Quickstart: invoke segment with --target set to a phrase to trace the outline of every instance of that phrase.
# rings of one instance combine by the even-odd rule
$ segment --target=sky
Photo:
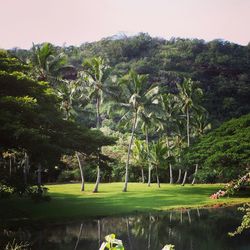
[[[160,37],[168,39],[172,37],[193,38],[203,39],[207,41],[215,39],[222,39],[244,45],[250,43],[250,0],[0,0],[0,48],[8,49],[13,47],[30,48],[33,43],[50,42],[56,45],[79,45],[85,42],[91,42],[120,33],[131,35],[141,32],[145,32],[155,37]]]

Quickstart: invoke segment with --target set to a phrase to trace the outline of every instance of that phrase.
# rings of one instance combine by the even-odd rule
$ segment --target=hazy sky
[[[153,36],[163,37],[168,39],[172,37],[199,38],[209,40],[219,38],[245,45],[250,41],[250,0],[0,0],[0,48],[7,48],[18,47],[27,48],[31,47],[32,42],[37,43],[48,41],[58,45],[66,44],[67,45],[79,45],[84,42],[89,41],[93,41],[122,32],[129,34],[134,34],[140,32],[146,32]]]

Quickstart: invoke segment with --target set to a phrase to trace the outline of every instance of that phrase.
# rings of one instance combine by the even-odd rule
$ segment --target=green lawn
[[[129,214],[138,212],[159,211],[176,208],[184,208],[210,206],[217,204],[224,204],[250,202],[250,194],[246,194],[231,198],[224,198],[217,200],[213,200],[209,198],[210,194],[225,186],[217,184],[213,185],[209,184],[192,185],[184,185],[186,186],[163,184],[160,189],[154,184],[150,187],[140,183],[129,183],[127,194],[122,192],[123,183],[113,183],[111,184],[100,184],[100,193],[92,193],[93,184],[86,184],[86,192],[79,191],[81,185],[79,184],[48,185],[49,193],[53,199],[49,202],[43,202],[35,203],[30,200],[13,198],[8,200],[0,200],[0,218],[27,218],[39,220],[48,220],[71,219],[125,214]]]

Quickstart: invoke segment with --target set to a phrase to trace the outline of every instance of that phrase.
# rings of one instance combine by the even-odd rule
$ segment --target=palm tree
[[[172,156],[171,155],[172,145],[170,145],[171,137],[173,137],[173,133],[175,126],[175,119],[178,113],[179,109],[179,101],[177,97],[174,95],[169,93],[167,94],[162,94],[160,99],[161,101],[161,110],[160,114],[156,119],[159,129],[162,133],[163,134],[161,135],[166,137],[166,144],[168,148],[168,157]],[[169,163],[169,168],[170,184],[174,183],[173,182],[173,176],[172,165],[170,161]]]
[[[53,86],[57,80],[56,78],[60,75],[60,71],[66,64],[66,57],[64,53],[56,53],[56,51],[53,45],[49,43],[45,43],[41,45],[37,45],[33,44],[32,50],[31,63],[33,67],[35,76],[36,76],[38,80],[47,81]]]
[[[132,149],[133,157],[134,161],[136,165],[140,166],[141,170],[142,179],[142,183],[146,182],[145,181],[144,172],[144,164],[146,163],[147,159],[147,151],[145,143],[141,140],[135,139],[134,146]]]
[[[190,112],[192,112],[192,108],[196,108],[197,102],[203,94],[202,90],[201,89],[196,87],[194,83],[191,79],[187,79],[185,78],[182,84],[177,84],[177,87],[179,92],[178,96],[181,102],[182,110],[186,117],[186,129],[187,143],[187,147],[191,146],[190,145]],[[184,185],[186,181],[187,173],[187,169],[184,174],[182,185],[184,186]]]
[[[131,70],[128,74],[121,79],[120,84],[122,88],[121,101],[118,105],[123,114],[119,122],[125,121],[124,120],[128,123],[132,122],[131,134],[130,143],[129,141],[128,150],[126,164],[125,181],[123,191],[126,192],[128,184],[128,170],[130,162],[131,149],[133,142],[134,137],[140,115],[144,112],[149,104],[153,102],[154,98],[158,93],[158,87],[152,86],[149,87],[147,81],[147,75],[138,75],[135,71]]]
[[[77,91],[77,85],[72,81],[62,80],[60,85],[56,90],[57,94],[61,101],[60,109],[65,113],[65,120],[74,120],[77,114],[76,110],[75,112],[74,102],[77,102],[77,105],[82,105],[83,101],[79,103],[80,99]],[[85,187],[84,174],[82,160],[83,155],[79,152],[75,152],[75,153],[78,163],[80,171],[81,179],[81,191],[84,191]]]
[[[178,112],[179,102],[175,95],[169,93],[167,94],[163,94],[161,97],[164,115],[165,124],[164,124],[166,136],[166,141],[168,149],[168,155],[170,158],[171,152],[170,154],[171,150],[169,139],[169,134],[170,134],[169,130],[173,130],[170,128],[173,127],[174,120],[177,112]],[[173,184],[173,176],[172,165],[173,164],[169,163],[169,170],[170,180],[170,184]]]
[[[205,134],[206,132],[207,131],[211,129],[211,125],[208,121],[208,114],[206,110],[203,107],[199,106],[194,113],[192,124],[194,129],[194,137],[196,137],[198,138]],[[194,176],[192,181],[192,185],[194,185],[196,176],[198,171],[198,163],[195,164],[195,169]]]
[[[138,120],[139,118],[139,122],[141,122],[141,129],[145,136],[146,148],[147,157],[148,167],[148,181],[147,185],[150,186],[151,182],[151,171],[152,169],[151,162],[149,159],[149,153],[150,155],[149,148],[149,130],[153,123],[155,123],[156,119],[156,113],[158,113],[160,106],[159,108],[158,97],[157,92],[155,96],[154,94],[151,99],[150,99],[144,104],[144,108],[140,114]]]
[[[150,151],[150,160],[152,164],[155,168],[156,172],[157,183],[159,188],[160,188],[160,183],[159,179],[158,170],[165,162],[167,158],[166,156],[168,151],[168,149],[166,146],[164,141],[159,139],[157,142],[153,142]]]
[[[86,60],[83,64],[84,72],[82,72],[82,76],[84,81],[85,86],[84,87],[86,92],[87,89],[88,95],[90,100],[94,100],[95,101],[96,111],[96,128],[99,129],[101,128],[101,124],[100,107],[103,101],[103,95],[105,91],[108,91],[105,84],[109,76],[110,72],[110,67],[106,65],[104,59],[100,57],[96,57],[89,60]],[[96,183],[93,192],[98,192],[98,188],[100,181],[100,153],[101,149],[99,149],[98,158]]]
[[[181,165],[180,167],[181,162],[181,158],[180,156],[183,149],[184,148],[186,147],[186,144],[183,137],[181,132],[179,131],[178,131],[173,138],[173,146],[174,144],[173,151],[173,155],[175,155],[176,161],[176,165],[177,165],[179,169],[178,170],[178,177],[176,183],[180,183],[181,179],[182,171]]]

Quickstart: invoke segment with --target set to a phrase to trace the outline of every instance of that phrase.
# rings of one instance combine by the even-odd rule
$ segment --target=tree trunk
[[[198,164],[196,164],[195,169],[194,177],[192,183],[192,185],[194,185],[196,176],[198,169]]]
[[[97,176],[95,186],[93,192],[93,193],[97,193],[98,191],[98,189],[100,181],[100,150],[101,150],[99,147],[98,152],[98,156],[97,154],[98,159],[97,170]],[[100,98],[98,93],[96,105],[97,117],[97,123],[96,128],[99,130],[101,126],[100,115]]]
[[[158,187],[160,188],[160,183],[158,173],[158,166],[156,166],[156,175]]]
[[[200,219],[200,212],[198,207],[197,209],[197,214]]]
[[[136,110],[135,115],[132,127],[131,136],[130,142],[128,148],[127,159],[126,164],[125,181],[124,185],[123,192],[127,192],[128,180],[128,170],[130,158],[131,153],[131,149],[133,141],[135,131],[136,127],[137,119],[137,112]]]
[[[98,225],[98,249],[101,245],[101,223],[99,219],[97,223]]]
[[[12,172],[12,158],[10,155],[9,162],[9,175],[11,178]]]
[[[24,156],[23,171],[24,183],[26,187],[27,184],[27,177],[29,165],[29,158],[26,152],[25,152]]]
[[[172,167],[171,163],[169,163],[169,167],[170,177],[170,184],[173,184],[173,178]]]
[[[169,165],[169,173],[170,179],[169,183],[172,184],[173,184],[173,179],[172,166],[170,162]],[[170,157],[169,142],[168,138],[167,136],[167,141],[168,153],[168,157]]]
[[[189,122],[190,118],[189,113],[189,109],[187,106],[187,111],[186,115],[187,119],[187,129],[186,127],[187,131],[187,143],[189,148],[190,144],[190,132],[189,134],[190,128],[189,129],[190,125],[190,120]]]
[[[129,249],[132,250],[133,250],[133,246],[131,236],[130,230],[129,219],[127,216],[126,219],[127,232],[129,243],[129,247],[130,245]]]
[[[98,161],[97,170],[97,174],[96,183],[94,188],[93,193],[97,193],[98,192],[98,188],[100,181],[100,154],[98,151]]]
[[[80,240],[82,234],[83,224],[84,223],[81,223],[79,232],[76,244],[74,250],[77,250]]]
[[[179,168],[178,178],[176,182],[176,183],[180,183],[181,179],[182,170],[180,169]]]
[[[41,179],[41,174],[42,170],[41,167],[41,163],[38,164],[37,176],[38,180],[37,178],[38,184],[37,182],[39,188],[40,187],[41,187],[42,182]]]
[[[146,139],[145,137],[146,141],[147,154],[148,166],[148,181],[147,186],[150,187],[151,183],[151,172],[152,168],[149,158],[149,143],[148,132],[148,128],[146,127],[145,135]]]
[[[23,174],[25,187],[27,184],[27,178],[29,171],[29,166],[30,168],[29,163],[29,157],[27,153],[25,151],[24,155],[23,164]]]
[[[186,181],[187,173],[187,171],[185,171],[183,179],[182,186],[184,186]]]
[[[84,175],[82,163],[80,159],[80,153],[78,152],[76,152],[76,156],[77,158],[80,171],[81,179],[81,191],[84,191],[85,189]]]
[[[145,183],[145,180],[143,167],[141,167],[141,171],[142,179],[142,183]]]
[[[151,246],[151,231],[152,225],[151,220],[151,216],[149,213],[149,220],[148,235],[148,240],[147,249],[150,250]]]
[[[191,216],[190,217],[190,212],[191,211],[187,210],[188,218],[190,225],[192,223]]]
[[[96,128],[99,129],[100,129],[101,125],[100,116],[100,99],[99,94],[98,94],[96,102],[96,113],[97,111],[96,116],[97,116],[96,119]]]
[[[150,165],[148,171],[148,181],[147,186],[150,187],[151,183],[151,173],[152,169]]]

